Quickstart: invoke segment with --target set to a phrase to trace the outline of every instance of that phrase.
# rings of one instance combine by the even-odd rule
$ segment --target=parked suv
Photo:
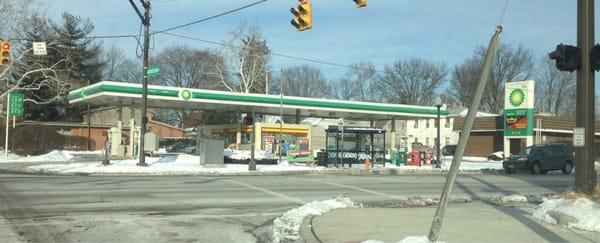
[[[510,156],[503,161],[503,168],[508,173],[513,173],[518,169],[529,170],[533,174],[545,174],[549,171],[554,170],[561,170],[565,174],[569,174],[573,171],[574,160],[572,155],[567,148],[565,144],[559,143],[553,143],[549,144],[539,144],[527,147],[519,154]]]

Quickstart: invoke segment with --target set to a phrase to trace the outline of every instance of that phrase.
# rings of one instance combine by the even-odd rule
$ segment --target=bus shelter
[[[347,164],[351,167],[354,164],[364,163],[368,158],[373,166],[374,163],[381,163],[385,166],[385,156],[386,146],[385,142],[386,130],[381,128],[371,127],[339,126],[331,125],[326,130],[326,148],[328,164],[334,164],[335,167],[342,165]]]

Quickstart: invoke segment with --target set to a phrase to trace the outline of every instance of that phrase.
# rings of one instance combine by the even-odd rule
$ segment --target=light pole
[[[441,142],[440,141],[440,116],[440,109],[442,105],[442,101],[440,97],[438,96],[436,99],[437,115],[436,125],[437,129],[436,149],[436,168],[441,168],[440,157],[440,152],[441,148],[440,147]]]

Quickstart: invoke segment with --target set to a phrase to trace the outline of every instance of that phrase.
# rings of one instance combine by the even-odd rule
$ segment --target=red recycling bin
[[[418,151],[413,151],[409,153],[410,158],[410,162],[409,165],[416,166],[420,166],[420,156]]]

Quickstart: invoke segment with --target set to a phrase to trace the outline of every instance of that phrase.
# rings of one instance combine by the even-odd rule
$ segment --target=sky
[[[289,10],[299,2],[295,0],[268,0],[252,7],[224,16],[169,32],[211,41],[222,42],[228,38],[230,32],[238,27],[241,22],[260,27],[269,47],[275,53],[346,65],[367,61],[372,62],[378,71],[400,59],[416,57],[436,62],[444,62],[451,68],[473,55],[474,48],[487,44],[500,20],[505,0],[429,0],[425,1],[411,0],[369,0],[366,8],[357,8],[352,0],[312,0],[313,10],[313,27],[309,31],[297,32],[290,22],[293,17]],[[509,1],[504,20],[501,44],[521,45],[532,50],[537,63],[560,43],[576,44],[576,1],[556,0]],[[94,35],[140,34],[140,20],[128,0],[42,0],[49,16],[58,19],[63,11],[91,19],[95,26]],[[153,0],[152,7],[151,31],[156,31],[212,16],[253,2],[258,0]],[[307,64],[321,69],[329,80],[338,79],[346,72],[347,68],[273,56],[272,61],[273,70],[277,71],[281,68]],[[214,49],[220,46],[158,34],[153,36],[151,52],[156,53],[166,46],[185,44],[193,47]],[[128,57],[135,57],[136,43],[133,38],[104,40],[104,47],[116,46],[123,49]],[[598,23],[600,13],[595,15]]]

